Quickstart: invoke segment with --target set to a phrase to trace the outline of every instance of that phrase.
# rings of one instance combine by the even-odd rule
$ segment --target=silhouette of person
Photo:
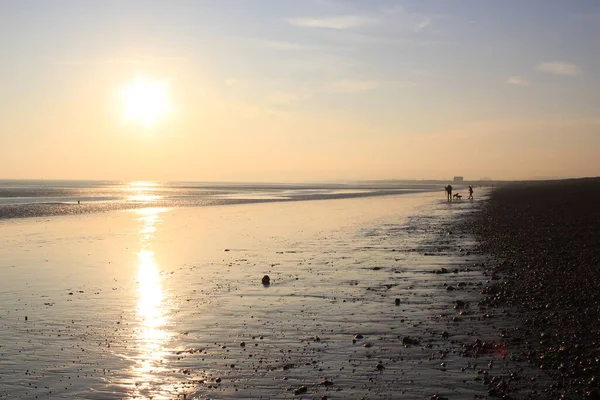
[[[469,197],[467,198],[472,199],[473,199],[473,190],[472,186],[469,185],[468,188],[469,193]]]
[[[450,184],[446,187],[447,197],[448,201],[452,201],[452,189],[453,189],[451,185]]]

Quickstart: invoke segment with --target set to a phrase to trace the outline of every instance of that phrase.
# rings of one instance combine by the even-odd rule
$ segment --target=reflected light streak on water
[[[140,230],[140,245],[141,249],[138,253],[138,271],[137,278],[138,286],[137,317],[140,325],[136,331],[136,345],[137,353],[134,358],[135,362],[132,368],[133,376],[133,385],[131,397],[168,398],[172,397],[175,389],[173,384],[169,383],[164,375],[168,370],[168,344],[171,339],[172,335],[165,327],[168,320],[169,311],[162,285],[162,278],[152,250],[152,243],[157,229],[156,225],[161,221],[160,214],[168,210],[165,208],[153,208],[135,211],[141,216],[137,219],[142,223]]]
[[[130,201],[134,201],[145,202],[159,200],[162,196],[143,194],[139,194],[137,195],[129,196],[127,199]]]
[[[128,201],[139,202],[147,202],[159,200],[162,197],[151,193],[157,190],[159,185],[157,183],[149,182],[131,182],[126,190],[136,193],[126,197]],[[158,216],[158,212],[156,212],[156,209],[152,209],[150,215]],[[154,214],[151,213],[155,210]]]
[[[159,184],[155,182],[141,181],[133,181],[135,182],[130,182],[129,185],[132,188],[148,188],[155,187],[159,186]]]

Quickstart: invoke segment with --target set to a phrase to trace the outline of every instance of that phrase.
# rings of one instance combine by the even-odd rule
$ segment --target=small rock
[[[454,309],[463,309],[467,308],[467,303],[465,301],[457,300],[455,302]]]
[[[403,344],[408,345],[418,345],[421,343],[416,339],[412,338],[408,336],[404,336],[402,340]]]
[[[398,306],[400,305],[400,300],[401,299],[397,298],[395,300],[395,305]]]
[[[381,362],[378,362],[376,366],[376,369],[380,371],[384,369],[385,368]]]
[[[297,395],[305,393],[309,390],[308,389],[306,386],[300,386],[293,391],[294,395]]]
[[[270,285],[270,277],[268,275],[264,275],[262,279],[262,284],[266,286],[269,285]]]

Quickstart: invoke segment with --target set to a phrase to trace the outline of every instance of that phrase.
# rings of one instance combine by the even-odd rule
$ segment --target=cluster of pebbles
[[[483,252],[494,256],[495,264],[492,272],[498,280],[495,285],[488,288],[482,304],[489,307],[499,307],[512,310],[520,316],[522,323],[511,331],[509,340],[521,350],[517,356],[551,375],[552,379],[548,384],[531,383],[550,399],[600,399],[600,393],[600,253],[600,178],[588,179],[512,184],[495,189],[476,219],[466,223],[476,232]]]

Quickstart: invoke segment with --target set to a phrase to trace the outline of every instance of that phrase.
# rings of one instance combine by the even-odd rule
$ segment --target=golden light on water
[[[143,188],[148,189],[159,186],[159,183],[154,182],[142,181],[134,181],[129,183],[130,188],[128,189],[130,190],[134,190],[137,188]]]
[[[139,202],[147,202],[160,200],[162,196],[151,194],[159,189],[159,183],[140,181],[138,181],[129,183],[129,187],[125,188],[129,192],[135,192],[126,198],[130,201]]]
[[[138,315],[142,320],[144,335],[145,339],[161,338],[161,332],[157,332],[157,329],[164,325],[165,320],[162,309],[163,295],[159,272],[154,261],[154,253],[149,251],[142,251],[137,254],[140,260],[138,275],[138,289],[139,293],[138,308]],[[144,235],[154,231],[146,229]]]
[[[163,287],[162,276],[152,248],[152,243],[155,238],[157,227],[161,220],[159,215],[168,210],[164,208],[148,208],[134,211],[140,216],[136,219],[141,223],[140,232],[140,250],[137,254],[138,260],[137,286],[138,296],[136,311],[139,326],[136,332],[137,353],[133,367],[134,381],[134,397],[153,398],[158,398],[172,391],[174,387],[165,380],[163,374],[168,370],[166,359],[169,353],[168,344],[173,334],[167,329],[169,311],[165,293]]]
[[[150,265],[149,261],[154,262],[154,254],[147,249],[151,249],[151,242],[157,229],[156,225],[160,222],[160,214],[167,211],[169,208],[146,208],[134,211],[141,216],[137,219],[142,223],[142,227],[140,229],[142,248],[147,250],[142,250],[138,255],[141,261],[140,268],[140,274],[143,269],[148,271],[148,268],[143,265]],[[153,255],[150,258],[148,254]]]
[[[130,196],[129,195],[128,200],[133,201],[140,201],[142,202],[155,201],[160,199],[160,196],[154,195],[143,194],[139,194],[137,195]]]
[[[161,120],[168,115],[172,108],[169,101],[166,82],[157,81],[151,82],[142,78],[138,78],[124,88],[121,92],[122,105],[123,109],[123,117],[126,122],[130,122],[138,124],[147,128],[152,128]]]

